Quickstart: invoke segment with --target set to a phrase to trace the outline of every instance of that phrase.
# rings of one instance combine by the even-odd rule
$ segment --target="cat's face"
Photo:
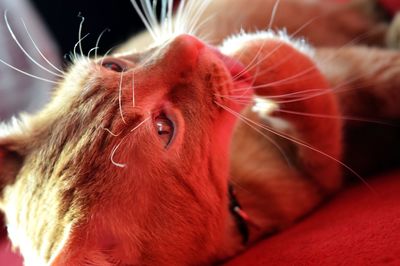
[[[1,208],[6,212],[11,238],[20,248],[29,265],[51,261],[56,265],[126,265],[158,265],[170,262],[186,264],[190,261],[201,261],[201,256],[214,253],[222,238],[227,209],[228,151],[234,120],[221,106],[239,109],[224,97],[236,93],[243,95],[248,84],[245,79],[240,66],[190,35],[181,35],[163,45],[144,52],[112,56],[99,60],[79,60],[56,89],[52,102],[38,115],[25,118],[20,131],[2,136],[0,149],[2,169],[6,166],[12,170],[0,172],[4,188]]]

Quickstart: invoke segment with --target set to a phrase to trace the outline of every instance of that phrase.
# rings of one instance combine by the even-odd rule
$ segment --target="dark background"
[[[144,28],[131,3],[130,0],[118,0],[110,1],[100,0],[94,1],[86,0],[31,0],[52,34],[60,49],[61,55],[65,55],[72,51],[75,44],[78,40],[79,25],[81,21],[79,14],[85,18],[82,31],[82,36],[91,33],[82,43],[85,54],[96,45],[96,41],[100,33],[107,28],[111,30],[105,33],[101,39],[99,53],[103,54],[109,49],[115,45],[120,43],[128,38],[136,32]]]

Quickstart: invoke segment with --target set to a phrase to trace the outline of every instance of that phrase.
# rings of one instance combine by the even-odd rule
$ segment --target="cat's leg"
[[[238,33],[243,29],[247,32],[253,32],[257,30],[280,29],[286,29],[288,33],[297,36],[303,36],[312,44],[318,46],[342,46],[354,42],[380,46],[384,45],[386,32],[388,25],[382,16],[376,0],[356,0],[341,4],[336,1],[319,1],[287,0],[278,2],[277,0],[254,0],[250,2],[246,0],[231,1],[227,0],[216,0],[211,2],[209,6],[200,19],[206,23],[199,28],[199,36],[208,36],[208,40],[213,44],[219,44],[227,36]],[[209,32],[212,27],[213,31]]]
[[[316,55],[321,69],[330,82],[334,92],[339,101],[343,116],[349,118],[345,120],[345,145],[346,149],[345,156],[347,163],[360,174],[368,175],[386,168],[400,165],[400,127],[400,52],[393,50],[387,50],[375,48],[359,47],[350,47],[337,50],[333,49],[319,49]],[[372,121],[370,122],[353,121],[353,118]],[[390,125],[380,124],[373,121],[382,122],[388,122]]]
[[[341,166],[339,162],[341,155],[341,121],[335,97],[328,90],[329,86],[310,57],[284,41],[255,35],[255,40],[244,42],[233,56],[248,67],[248,72],[253,76],[255,93],[265,99],[272,99],[280,107],[269,117],[263,117],[262,112],[257,113],[247,110],[237,128],[232,146],[232,179],[243,207],[263,230],[269,231],[283,227],[313,209],[324,197],[337,189],[341,183]],[[319,97],[309,97],[318,93]],[[324,119],[325,115],[332,119]]]

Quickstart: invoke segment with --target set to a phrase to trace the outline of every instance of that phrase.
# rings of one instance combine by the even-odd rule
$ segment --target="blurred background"
[[[96,45],[96,41],[101,32],[105,31],[100,43],[99,53],[103,54],[112,47],[120,43],[144,27],[137,16],[129,0],[111,1],[100,0],[94,1],[64,0],[0,0],[0,62],[0,84],[0,121],[6,121],[21,111],[34,112],[41,108],[48,100],[51,88],[55,85],[51,82],[57,80],[60,73],[56,68],[62,69],[68,61],[68,55],[73,49],[78,39],[78,34],[81,17],[85,18],[82,29],[82,36],[89,34],[82,42],[84,54]],[[20,70],[45,80],[30,77],[6,65],[6,63]],[[13,38],[12,33],[22,47],[36,62],[32,61],[21,49]],[[48,70],[41,68],[36,64],[40,64]],[[48,64],[47,59],[54,67]]]
[[[75,0],[30,0],[37,11],[42,17],[47,26],[58,45],[62,54],[69,53],[74,46],[78,39],[78,31],[81,20],[80,15],[85,18],[83,26],[83,35],[89,33],[90,35],[86,37],[83,43],[86,52],[95,46],[97,38],[102,31],[106,29],[111,30],[106,32],[101,41],[99,52],[104,53],[113,46],[120,43],[142,28],[142,24],[133,7],[130,0],[107,1],[105,0],[89,1]],[[16,2],[22,0],[12,0]]]

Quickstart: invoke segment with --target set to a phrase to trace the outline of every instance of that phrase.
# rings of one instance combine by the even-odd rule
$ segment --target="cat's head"
[[[190,261],[202,261],[203,254],[213,254],[221,241],[227,211],[228,151],[234,120],[226,108],[236,111],[240,109],[228,98],[234,94],[246,94],[249,84],[241,66],[190,35],[181,35],[168,42],[143,52],[111,56],[97,60],[80,59],[71,68],[55,90],[52,101],[37,115],[23,117],[8,129],[1,127],[0,149],[1,207],[7,215],[8,230],[13,241],[19,247],[29,265],[39,265],[52,261],[54,265],[155,265],[173,263],[186,264]]]

